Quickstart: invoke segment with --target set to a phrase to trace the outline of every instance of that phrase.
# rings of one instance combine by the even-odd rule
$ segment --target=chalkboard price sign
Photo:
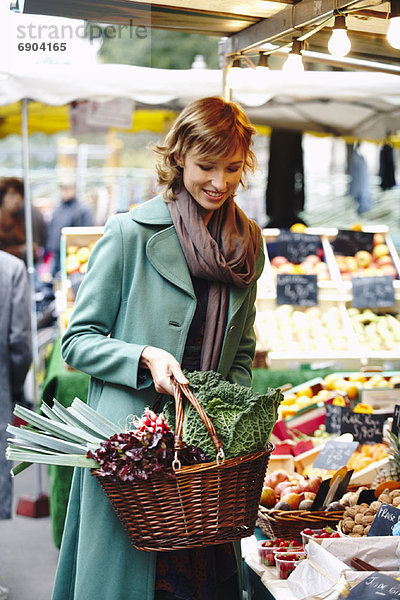
[[[393,578],[378,572],[375,572],[368,576],[357,585],[352,588],[348,596],[347,595],[348,600],[393,600],[400,599],[400,582]]]
[[[288,274],[277,274],[277,296],[276,303],[279,305],[285,304],[303,306],[314,306],[318,304],[318,298],[317,275]]]
[[[373,243],[373,238],[374,234],[360,231],[346,230],[338,230],[338,234],[332,244],[333,249],[335,254],[347,256],[354,256],[357,251],[361,250],[365,250],[372,253]]]
[[[400,405],[395,405],[394,409],[392,425],[391,430],[393,434],[397,436],[399,434],[400,418]]]
[[[361,443],[382,443],[383,429],[383,424],[387,417],[383,414],[378,414],[358,413],[349,411],[342,413],[341,424],[341,433],[351,433],[354,439]]]
[[[338,406],[331,404],[326,404],[325,407],[326,412],[325,419],[326,432],[331,433],[341,434],[342,416],[343,412],[351,410],[347,407]]]
[[[352,305],[357,308],[392,307],[396,305],[392,276],[377,276],[375,277],[352,277]]]
[[[276,254],[287,258],[289,261],[297,264],[305,260],[306,257],[312,254],[315,255],[321,246],[319,235],[315,235],[300,233],[295,233],[282,229],[276,241]]]
[[[388,536],[392,535],[392,531],[395,524],[400,521],[400,509],[397,508],[389,504],[382,503],[371,525],[371,527],[367,535],[368,536]]]
[[[321,450],[314,462],[313,467],[331,470],[336,470],[345,465],[360,443],[356,442],[327,441],[325,445]]]

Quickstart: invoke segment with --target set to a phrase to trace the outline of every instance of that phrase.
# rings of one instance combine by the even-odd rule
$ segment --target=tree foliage
[[[208,68],[219,68],[218,45],[218,38],[206,36],[140,27],[110,27],[106,25],[88,24],[87,29],[87,34],[89,38],[91,30],[96,32],[97,38],[100,30],[102,42],[99,52],[101,62],[108,63],[127,64],[139,66],[170,69],[187,69],[191,67],[196,55],[202,54]],[[108,32],[114,33],[111,37]]]

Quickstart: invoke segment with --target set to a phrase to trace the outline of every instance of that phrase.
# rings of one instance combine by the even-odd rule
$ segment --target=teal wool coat
[[[132,414],[141,415],[145,407],[153,404],[156,394],[149,371],[139,368],[140,355],[146,345],[162,347],[181,361],[190,324],[195,311],[196,301],[189,271],[166,203],[158,196],[126,213],[113,216],[108,221],[102,238],[98,241],[91,254],[88,271],[78,293],[74,312],[62,341],[62,355],[67,363],[91,376],[87,403],[124,429],[127,416]],[[153,600],[156,559],[156,553],[138,551],[131,544],[101,487],[87,469],[76,469],[73,481],[52,600]],[[255,314],[256,280],[246,289],[230,288],[226,333],[218,369],[229,381],[250,386],[252,361],[255,349],[254,320]],[[261,273],[265,257],[261,249],[257,261],[257,279]]]

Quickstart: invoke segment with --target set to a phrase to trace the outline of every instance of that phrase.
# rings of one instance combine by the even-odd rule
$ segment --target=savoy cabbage
[[[277,417],[278,407],[283,397],[279,389],[268,388],[265,394],[257,394],[250,388],[227,382],[220,374],[212,371],[200,372],[184,372],[189,381],[189,387],[200,402],[213,423],[217,433],[222,442],[226,458],[233,458],[262,450],[266,445],[268,441]],[[190,402],[184,399],[183,440],[189,445],[198,446],[206,455],[208,460],[213,460],[215,456],[215,449],[205,426]],[[164,412],[171,429],[174,429],[175,413],[174,401],[169,400],[164,407]]]

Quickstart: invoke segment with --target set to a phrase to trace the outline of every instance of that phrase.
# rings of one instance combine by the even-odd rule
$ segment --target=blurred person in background
[[[10,464],[5,455],[7,444],[6,426],[12,422],[12,415],[15,399],[23,395],[23,385],[32,360],[31,347],[30,317],[29,300],[29,289],[26,269],[24,263],[19,259],[0,250],[0,379],[2,383],[0,389],[0,520],[10,519],[12,515],[12,483],[10,471]],[[0,599],[5,600],[8,596],[8,590],[0,584]]]
[[[26,263],[26,242],[25,223],[24,200],[24,185],[23,180],[16,178],[4,178],[0,180],[0,249],[21,259]],[[34,261],[37,262],[42,258],[46,240],[46,227],[43,215],[38,208],[32,205],[31,207],[32,221],[32,232]]]
[[[61,232],[64,227],[80,227],[93,226],[94,222],[92,209],[78,200],[76,196],[76,186],[74,180],[70,177],[61,179],[60,188],[60,195],[61,201],[55,209],[47,228],[47,238],[46,249],[53,254],[52,274],[56,278],[60,271],[60,246]]]
[[[10,463],[5,459],[6,441],[7,436],[6,429],[7,425],[12,422],[12,416],[15,400],[21,397],[25,379],[32,360],[29,291],[27,273],[24,263],[19,259],[0,250],[0,406],[0,520],[11,518],[12,496],[12,487],[10,471]]]

